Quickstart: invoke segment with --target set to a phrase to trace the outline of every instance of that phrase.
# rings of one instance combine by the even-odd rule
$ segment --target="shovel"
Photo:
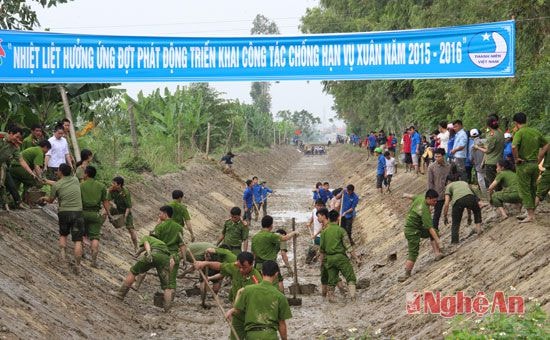
[[[300,288],[298,282],[296,251],[296,236],[294,236],[293,239],[293,256],[294,278],[294,288],[293,293],[292,291],[293,297],[291,298],[287,298],[290,306],[301,306],[302,304],[302,300],[301,298],[297,298],[296,295]],[[292,218],[292,231],[295,231],[295,218]]]

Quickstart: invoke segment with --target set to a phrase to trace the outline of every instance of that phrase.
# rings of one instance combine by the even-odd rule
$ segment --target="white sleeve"
[[[64,142],[63,149],[63,156],[67,155],[68,153],[69,155],[69,149],[67,140],[64,138],[63,137]]]

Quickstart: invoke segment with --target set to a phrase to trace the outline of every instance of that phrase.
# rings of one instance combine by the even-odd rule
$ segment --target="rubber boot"
[[[411,273],[411,271],[409,270],[405,270],[405,272],[403,276],[399,276],[398,278],[398,282],[405,282],[409,277],[410,279]]]
[[[351,301],[355,302],[356,300],[356,285],[354,284],[348,284],[348,288],[349,294]]]
[[[130,288],[131,287],[125,286],[127,285],[123,282],[121,286],[118,291],[117,296],[118,299],[123,300],[127,294]]]
[[[329,303],[336,303],[335,291],[335,287],[330,287],[329,285],[327,292],[327,296]]]

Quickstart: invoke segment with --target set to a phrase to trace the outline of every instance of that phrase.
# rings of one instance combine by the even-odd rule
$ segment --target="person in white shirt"
[[[67,141],[64,137],[64,129],[62,125],[60,125],[55,127],[54,135],[47,140],[51,143],[51,148],[46,154],[44,162],[44,170],[48,179],[56,180],[56,173],[59,167],[59,165],[64,163],[68,165],[72,168],[73,167]]]
[[[307,225],[310,230],[310,234],[314,244],[319,246],[320,242],[320,234],[322,230],[322,225],[318,220],[316,214],[318,210],[324,207],[325,207],[325,205],[321,199],[317,199],[319,200],[316,200],[314,209],[312,211],[309,221]]]
[[[446,121],[441,121],[438,128],[440,132],[437,136],[437,140],[439,143],[439,147],[444,149],[447,156],[448,152],[448,143],[450,136],[450,134],[448,130],[448,125]]]
[[[387,150],[384,154],[384,156],[386,160],[386,167],[385,172],[384,185],[387,187],[386,192],[389,193],[391,192],[390,187],[392,178],[395,173],[396,175],[396,163],[395,158],[391,157],[391,153]]]

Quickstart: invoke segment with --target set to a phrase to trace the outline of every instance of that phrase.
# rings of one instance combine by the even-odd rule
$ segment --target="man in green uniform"
[[[516,170],[519,185],[518,189],[523,205],[527,210],[527,217],[520,222],[525,223],[534,221],[535,215],[535,200],[537,188],[536,182],[539,173],[538,169],[539,157],[539,149],[546,147],[547,141],[538,130],[527,126],[527,118],[524,113],[520,112],[514,115],[513,120],[515,125],[516,131],[513,138],[512,147],[513,157],[517,165]]]
[[[124,179],[119,176],[112,179],[112,184],[108,191],[107,199],[114,202],[117,208],[111,208],[110,215],[120,214],[124,214],[125,222],[126,227],[131,237],[132,242],[134,246],[134,250],[137,251],[138,245],[137,235],[134,229],[132,211],[131,213],[132,206],[131,195],[128,189],[124,187]]]
[[[266,260],[276,261],[280,248],[280,243],[290,240],[293,237],[299,233],[295,231],[291,232],[286,235],[280,235],[282,234],[272,232],[273,226],[273,218],[267,214],[261,221],[262,229],[257,234],[252,237],[251,250],[255,257],[255,268],[261,271],[262,265]],[[280,292],[284,292],[283,279],[282,275],[280,273],[274,283],[278,284]]]
[[[143,256],[131,267],[129,272],[118,291],[117,296],[120,300],[124,299],[133,283],[136,281],[136,276],[144,274],[150,269],[155,268],[157,271],[161,286],[161,288],[164,292],[164,309],[167,313],[171,306],[174,293],[174,288],[170,287],[170,275],[175,264],[175,260],[168,249],[166,244],[160,240],[152,236],[144,236],[140,242],[140,249],[137,254],[144,252]]]
[[[173,215],[173,209],[169,206],[162,206],[159,210],[159,218],[160,222],[150,234],[165,243],[175,261],[174,267],[171,273],[168,287],[172,289],[176,289],[176,280],[179,267],[181,260],[185,265],[186,244],[185,246],[183,235],[183,227],[171,219]]]
[[[430,189],[423,195],[414,196],[413,201],[406,218],[404,233],[408,244],[408,257],[405,266],[405,272],[404,276],[397,277],[399,282],[405,282],[411,275],[412,270],[419,253],[420,242],[421,238],[430,238],[432,247],[437,261],[443,257],[440,250],[441,245],[437,231],[433,226],[433,220],[430,211],[430,206],[435,206],[438,201],[439,194],[435,189]]]
[[[320,251],[326,259],[326,265],[328,276],[328,290],[327,295],[329,302],[335,302],[334,290],[339,280],[339,273],[342,273],[347,282],[350,298],[354,301],[356,298],[356,287],[355,285],[357,280],[351,263],[346,253],[349,248],[351,257],[357,261],[357,257],[351,247],[344,244],[346,237],[346,231],[338,225],[339,212],[332,210],[328,213],[329,222],[326,228],[321,232]]]
[[[497,164],[497,175],[494,182],[489,185],[488,192],[490,196],[490,204],[497,208],[503,219],[509,218],[504,208],[504,203],[521,203],[521,199],[518,192],[517,174],[512,170],[513,164],[507,160],[500,160]],[[501,187],[502,190],[494,192],[497,187]]]
[[[238,291],[242,288],[249,285],[257,284],[262,281],[262,275],[253,267],[254,259],[253,253],[247,252],[241,252],[237,257],[237,261],[233,263],[225,263],[206,261],[197,261],[194,266],[196,270],[201,270],[204,268],[209,268],[215,270],[219,270],[224,277],[230,277],[232,284],[231,290],[229,295],[229,299],[232,303],[234,302]],[[233,316],[232,323],[240,339],[245,339],[244,318],[244,313],[238,313]],[[235,337],[231,334],[230,339],[235,340]]]
[[[248,226],[246,222],[242,221],[240,214],[241,214],[241,209],[237,207],[233,207],[230,211],[230,219],[226,220],[223,228],[222,233],[218,240],[217,245],[223,244],[227,245],[234,254],[237,255],[242,251],[246,251],[248,248],[248,242],[249,230]]]
[[[194,242],[187,245],[188,251],[186,254],[186,260],[192,263],[193,259],[189,253],[192,254],[196,261],[213,261],[223,263],[233,263],[237,260],[237,256],[233,254],[230,250],[221,247],[217,247],[213,244],[208,242]],[[221,287],[222,279],[223,278],[218,271],[209,268],[206,274],[209,280],[213,282],[212,288],[215,293],[218,293]],[[200,288],[203,292],[207,287],[200,277],[201,283]],[[186,270],[183,275],[195,269],[192,266],[191,269]]]
[[[479,150],[485,153],[485,157],[483,162],[485,169],[485,181],[486,185],[493,182],[496,176],[496,163],[503,158],[503,154],[505,143],[504,133],[499,128],[499,119],[495,114],[491,114],[487,119],[487,126],[490,130],[487,136],[487,140],[484,148],[480,145],[474,145],[474,150]]]
[[[229,318],[239,313],[244,313],[244,319],[245,339],[250,340],[278,340],[277,330],[282,340],[288,339],[286,321],[292,317],[288,301],[285,296],[274,288],[272,282],[274,282],[279,274],[279,268],[276,262],[269,260],[264,262],[262,269],[262,282],[256,285],[251,285],[243,288],[235,302],[234,307],[225,314]]]
[[[539,159],[542,164],[542,169],[540,169],[542,172],[541,176],[537,185],[537,190],[536,205],[537,205],[546,198],[550,189],[550,144],[547,143],[545,147],[540,150],[539,155]],[[540,159],[543,158],[543,160]]]
[[[23,131],[21,128],[14,126],[9,129],[8,133],[0,132],[0,203],[5,210],[9,210],[7,202],[6,191],[9,191],[14,200],[15,206],[18,207],[21,202],[20,196],[13,183],[13,181],[8,169],[12,160],[18,161],[20,165],[31,177],[35,178],[36,176],[20,153],[20,146],[22,142],[22,135]]]
[[[31,128],[31,133],[25,138],[24,138],[22,143],[21,150],[25,150],[31,147],[38,146],[41,141],[45,140],[44,135],[44,133],[41,126],[37,124],[33,124]]]
[[[475,227],[475,231],[479,236],[482,232],[481,223],[482,222],[481,209],[479,206],[479,200],[471,189],[467,182],[460,180],[460,176],[452,167],[451,173],[448,177],[448,183],[445,190],[445,202],[443,210],[444,222],[446,226],[448,223],[448,213],[450,206],[452,210],[451,239],[451,244],[459,244],[459,234],[460,226],[464,209],[467,209],[473,212]]]
[[[47,140],[39,141],[39,146],[33,146],[22,151],[21,155],[28,165],[34,172],[36,176],[32,176],[20,165],[18,161],[13,160],[9,172],[13,180],[16,190],[20,189],[21,183],[24,186],[23,193],[24,198],[28,189],[32,187],[41,187],[42,183],[37,180],[37,176],[41,176],[44,163],[45,152],[46,154],[51,147],[51,145]]]
[[[174,212],[172,219],[173,220],[178,223],[184,227],[189,231],[191,238],[191,242],[195,242],[195,237],[193,231],[191,223],[191,219],[190,215],[186,206],[182,204],[182,200],[184,195],[183,191],[179,190],[173,190],[172,195],[173,201],[167,205],[171,206]]]
[[[63,163],[58,167],[57,174],[59,180],[52,185],[50,196],[41,197],[41,200],[52,204],[57,198],[59,206],[58,210],[59,228],[60,261],[66,262],[66,256],[67,236],[71,233],[71,238],[74,244],[75,268],[76,273],[80,274],[80,265],[82,254],[82,241],[85,229],[82,211],[83,210],[80,184],[77,178],[71,174],[73,169],[68,165]]]
[[[95,180],[95,178],[97,171],[95,167],[91,166],[87,166],[84,171],[83,182],[80,184],[81,190],[83,209],[83,215],[85,226],[86,234],[91,241],[92,262],[91,266],[97,269],[97,260],[99,249],[99,242],[101,234],[101,228],[106,216],[102,216],[98,213],[103,205],[106,215],[109,216],[109,200],[107,200],[107,194],[106,187],[101,183]]]

